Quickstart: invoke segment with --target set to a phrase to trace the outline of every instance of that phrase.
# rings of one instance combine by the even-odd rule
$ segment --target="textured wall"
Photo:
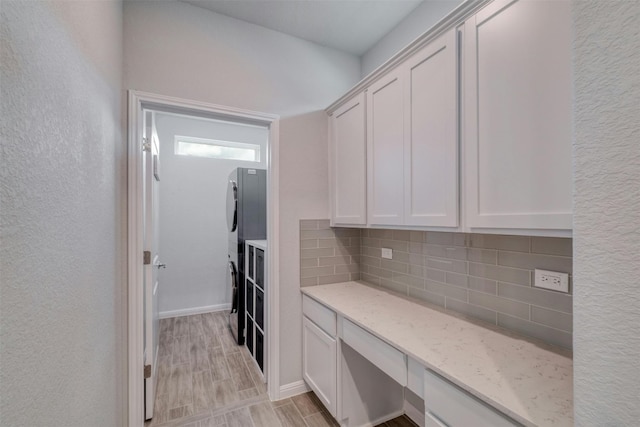
[[[392,30],[382,38],[361,57],[362,77],[367,75],[390,58],[407,45],[425,32],[464,1],[462,0],[439,0],[437,1],[425,1],[403,20]]]
[[[640,263],[640,49],[640,1],[573,1],[573,14],[575,35],[574,48],[575,92],[574,189],[574,266],[576,289],[574,296],[574,374],[575,418],[577,426],[636,426],[640,417],[640,277],[638,270]]]
[[[159,304],[160,316],[176,315],[170,312],[178,310],[199,309],[205,310],[220,309],[231,302],[231,290],[228,284],[228,262],[227,191],[229,174],[237,167],[249,167],[266,169],[266,148],[269,129],[255,126],[249,126],[156,113],[156,126],[160,142],[161,176],[160,187],[160,259],[168,267],[159,271]],[[261,146],[261,162],[256,163],[233,160],[174,155],[174,135],[189,136],[257,144]]]
[[[327,116],[322,110],[356,83],[360,77],[360,58],[257,26],[230,18],[182,2],[150,1],[125,1],[124,27],[124,89],[135,89],[281,115],[280,158],[280,285],[281,307],[287,307],[281,314],[281,385],[301,380],[301,302],[299,290],[298,236],[300,219],[326,217],[328,213],[327,140]]]
[[[0,10],[1,135],[0,238],[1,311],[0,322],[0,424],[10,426],[113,426],[123,424],[126,407],[123,400],[126,382],[123,376],[124,314],[123,295],[121,291],[123,264],[121,258],[124,161],[121,132],[122,4],[114,1],[84,2],[3,1]]]

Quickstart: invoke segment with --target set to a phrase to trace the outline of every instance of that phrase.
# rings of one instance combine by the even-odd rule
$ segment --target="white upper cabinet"
[[[331,196],[333,225],[347,225],[435,228],[454,231],[546,235],[569,235],[572,228],[572,113],[571,14],[570,1],[495,0],[475,12],[471,10],[438,36],[388,70],[384,69],[360,85],[360,93],[340,106],[331,117]]]
[[[332,225],[366,225],[366,151],[365,128],[365,97],[363,92],[335,111],[330,119],[330,154],[331,203]]]
[[[404,126],[403,69],[400,67],[378,80],[367,89],[367,131],[368,221],[370,225],[402,225],[404,221]]]
[[[510,1],[496,0],[465,22],[464,116],[465,136],[464,140],[466,225],[472,228],[494,228],[568,230],[572,229],[571,114],[571,30],[570,1],[536,1],[530,0]]]
[[[403,225],[433,227],[458,227],[458,195],[457,68],[456,30],[455,28],[422,49],[393,71],[376,82],[367,89],[368,219],[370,225]]]
[[[458,227],[458,129],[457,111],[458,105],[457,32],[455,28],[428,45],[409,59],[405,67],[405,97],[404,120],[405,124],[404,163],[404,208],[405,224],[413,226],[431,226]]]

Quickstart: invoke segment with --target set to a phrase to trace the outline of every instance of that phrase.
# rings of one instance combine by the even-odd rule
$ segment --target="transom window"
[[[175,154],[180,155],[235,160],[255,162],[260,162],[260,145],[228,141],[219,140],[182,136],[175,136]]]

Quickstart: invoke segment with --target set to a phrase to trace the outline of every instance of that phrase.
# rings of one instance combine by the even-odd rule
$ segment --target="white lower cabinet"
[[[512,427],[520,425],[499,412],[478,400],[428,369],[424,373],[424,393],[426,426],[463,427],[471,426],[478,427]]]
[[[337,413],[336,397],[337,393],[337,354],[336,339],[330,336],[305,316],[303,318],[303,378],[312,389],[316,395],[329,411],[331,415],[335,417]]]
[[[303,378],[332,416],[345,426],[377,425],[402,414],[404,401],[403,386],[425,400],[425,427],[512,427],[521,425],[489,405],[484,403],[427,368],[421,363],[386,342],[389,338],[373,334],[316,300],[303,295]]]

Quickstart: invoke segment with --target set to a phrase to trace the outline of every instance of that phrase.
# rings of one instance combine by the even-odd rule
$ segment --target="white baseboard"
[[[215,305],[205,306],[190,308],[186,309],[174,310],[159,312],[159,318],[162,319],[166,318],[186,316],[190,315],[221,311],[228,310],[232,307],[230,303],[229,303]]]
[[[404,402],[404,411],[406,416],[419,426],[425,426],[425,416],[424,412],[414,406],[406,400]]]
[[[308,392],[310,389],[304,381],[302,380],[280,386],[279,395],[279,400],[287,398]]]

